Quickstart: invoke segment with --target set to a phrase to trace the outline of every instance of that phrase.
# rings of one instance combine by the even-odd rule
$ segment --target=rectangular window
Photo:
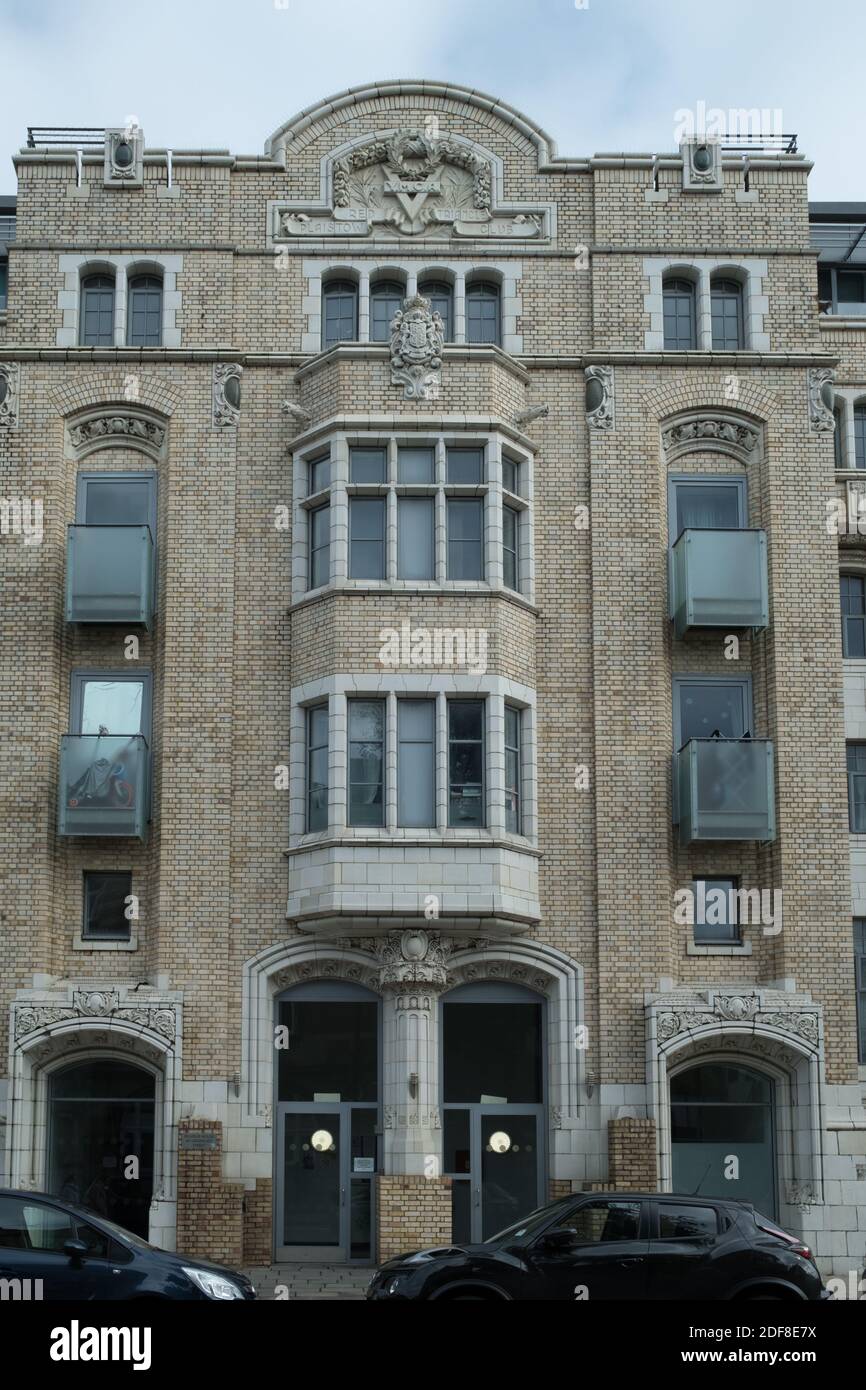
[[[379,448],[351,448],[350,453],[350,482],[354,484],[377,484],[386,482],[386,450]]]
[[[447,579],[452,580],[481,580],[484,576],[483,547],[483,504],[481,499],[461,499],[449,498],[447,502]]]
[[[685,529],[740,529],[745,525],[746,509],[745,486],[743,480],[720,478],[707,479],[687,478],[675,478],[670,480],[670,539],[673,544]]]
[[[459,485],[480,485],[483,481],[483,472],[484,450],[477,448],[449,448],[446,454],[446,476],[448,484]]]
[[[854,439],[854,468],[861,470],[866,469],[866,408],[858,406],[853,409]]]
[[[430,497],[399,497],[397,502],[398,524],[398,578],[405,580],[432,580],[435,576],[434,551],[434,499]]]
[[[309,587],[315,589],[328,583],[330,578],[330,506],[326,504],[309,512],[310,564]]]
[[[515,495],[519,495],[519,464],[514,460],[503,454],[502,461],[502,485],[505,490],[510,492]]]
[[[328,704],[323,704],[307,709],[307,831],[311,833],[328,829],[328,771],[329,731]]]
[[[95,675],[76,673],[73,676],[70,733],[81,735],[142,735],[150,741],[150,675],[127,676],[110,673]]]
[[[397,704],[398,760],[398,826],[408,828],[435,827],[435,700],[402,699]]]
[[[866,657],[866,580],[859,576],[842,574],[840,578],[840,595],[842,622],[842,635],[843,657],[851,659],[861,659]]]
[[[855,918],[854,923],[854,954],[858,1041],[858,1060],[861,1065],[866,1065],[866,918]]]
[[[861,313],[866,312],[866,272],[837,270],[836,279],[837,300],[840,313]]]
[[[505,705],[505,829],[515,834],[522,834],[521,775],[521,711],[511,705]]]
[[[310,460],[308,466],[309,470],[308,479],[308,495],[312,496],[330,486],[331,463],[329,454],[325,454],[317,458]]]
[[[398,482],[402,484],[422,484],[433,483],[435,478],[434,466],[435,462],[434,450],[430,448],[407,448],[398,449]]]
[[[849,742],[846,747],[847,760],[849,813],[849,829],[851,833],[866,833],[866,742]]]
[[[664,349],[669,350],[693,350],[696,345],[694,299],[693,290],[685,287],[681,290],[665,290],[663,296],[663,317]]]
[[[484,785],[484,701],[448,701],[449,773],[449,825],[457,827],[480,827],[485,824]]]
[[[738,740],[752,730],[751,711],[751,689],[748,680],[730,679],[726,680],[675,678],[674,689],[675,748],[680,749],[691,739],[720,737]]]
[[[503,581],[506,587],[516,591],[519,589],[519,513],[511,507],[503,506]]]
[[[383,498],[351,497],[350,502],[350,534],[349,577],[353,579],[385,579],[385,546],[384,542],[385,502]]]
[[[76,501],[76,522],[81,525],[98,526],[149,526],[154,543],[156,539],[157,486],[155,474],[149,473],[82,473],[78,475]]]
[[[688,1204],[677,1205],[673,1203],[664,1202],[659,1204],[659,1240],[670,1240],[699,1239],[703,1241],[718,1236],[718,1217],[715,1209]]]
[[[717,944],[726,945],[737,944],[740,940],[737,905],[737,899],[729,896],[737,891],[738,880],[734,878],[693,879],[692,887],[694,898],[694,944]]]
[[[130,939],[130,920],[126,917],[127,899],[131,894],[132,876],[130,872],[98,872],[84,871],[84,911],[82,937],[86,939],[123,941]]]
[[[384,826],[385,701],[380,700],[350,700],[349,706],[349,825],[354,826]]]
[[[0,312],[6,311],[7,306],[8,278],[8,267],[5,259],[0,260]]]

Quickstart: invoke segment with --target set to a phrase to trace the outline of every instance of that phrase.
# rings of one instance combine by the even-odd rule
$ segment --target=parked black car
[[[0,1189],[0,1298],[43,1301],[144,1300],[220,1301],[256,1298],[254,1287],[246,1276],[221,1266],[161,1250],[112,1222],[81,1207],[62,1202],[48,1194]]]
[[[367,1291],[367,1299],[530,1300],[818,1300],[829,1297],[808,1247],[743,1201],[664,1194],[631,1193],[599,1193],[563,1198],[540,1209],[481,1244],[458,1245],[402,1255],[387,1262],[375,1273]]]

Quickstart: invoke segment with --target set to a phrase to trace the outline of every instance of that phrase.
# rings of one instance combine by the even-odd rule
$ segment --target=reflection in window
[[[485,823],[484,802],[484,701],[453,700],[448,702],[449,769],[449,825],[482,827]]]
[[[88,679],[83,682],[81,706],[81,728],[75,731],[82,734],[138,734],[146,731],[142,727],[144,683],[136,680],[106,680]]]
[[[383,700],[365,701],[352,699],[349,703],[349,824],[355,826],[384,826],[384,765],[385,705]]]
[[[307,710],[307,831],[312,832],[328,829],[328,704],[320,704]]]

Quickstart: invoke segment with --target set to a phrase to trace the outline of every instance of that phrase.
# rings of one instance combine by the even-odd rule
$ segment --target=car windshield
[[[503,1243],[507,1240],[516,1241],[531,1237],[561,1209],[571,1204],[572,1198],[565,1198],[556,1203],[549,1204],[532,1212],[524,1218],[485,1240],[484,1243],[492,1245]]]
[[[134,1233],[97,1213],[92,1213],[85,1208],[77,1207],[72,1209],[84,1219],[91,1222],[94,1216],[98,1220],[99,1226],[111,1234],[121,1239],[135,1248],[155,1250],[160,1248],[153,1245]]]

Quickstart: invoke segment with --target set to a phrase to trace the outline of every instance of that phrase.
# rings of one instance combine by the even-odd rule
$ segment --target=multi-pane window
[[[693,350],[696,346],[695,289],[690,281],[672,278],[665,281],[663,287],[664,349],[669,350]]]
[[[483,543],[483,504],[481,499],[466,499],[449,497],[447,503],[447,576],[449,580],[482,580],[484,576]]]
[[[866,833],[866,742],[848,742],[847,747],[847,761],[849,816],[849,829],[851,833]]]
[[[842,637],[843,657],[854,659],[866,658],[866,580],[862,577],[843,573],[840,577],[840,600],[842,623]]]
[[[480,448],[448,448],[446,456],[446,475],[448,484],[459,485],[480,485],[483,481],[484,451]]]
[[[114,342],[115,284],[113,277],[103,274],[88,276],[82,281],[81,296],[80,331],[80,341],[82,345],[111,346]]]
[[[327,503],[309,512],[310,558],[309,585],[310,589],[316,589],[328,583],[330,576],[330,508]]]
[[[417,497],[399,496],[397,503],[397,578],[403,580],[433,580],[435,576],[434,531],[434,499],[430,497]]]
[[[448,702],[448,729],[449,825],[453,827],[482,827],[485,823],[484,792],[484,701],[454,700]]]
[[[742,286],[734,280],[717,278],[711,281],[711,303],[712,345],[715,350],[737,350],[744,347]]]
[[[101,872],[84,871],[84,906],[82,939],[129,941],[131,921],[127,915],[128,905],[127,900],[131,894],[131,872]]]
[[[854,923],[854,953],[858,1043],[858,1057],[860,1064],[866,1064],[866,918],[855,918]]]
[[[691,476],[670,479],[670,539],[673,544],[686,529],[739,529],[745,525],[746,511],[746,497],[745,480]]]
[[[358,294],[357,287],[352,281],[330,281],[323,288],[323,349],[340,342],[356,341],[358,336]]]
[[[398,483],[403,484],[432,484],[435,479],[435,455],[432,447],[400,447],[398,451]]]
[[[730,945],[740,942],[737,906],[737,898],[730,895],[737,892],[738,883],[735,878],[707,878],[693,881],[694,907],[694,944],[713,944]]]
[[[328,821],[328,705],[325,703],[308,708],[307,713],[307,802],[306,829],[310,833],[327,829]]]
[[[163,291],[162,281],[158,277],[150,275],[136,277],[130,281],[127,311],[127,341],[129,345],[146,346],[159,346],[162,341],[162,313]]]
[[[402,828],[422,828],[435,826],[435,701],[427,699],[400,699],[397,703],[397,825]]]
[[[502,459],[502,483],[503,489],[515,495],[519,495],[520,490],[519,485],[520,476],[519,471],[519,463],[504,453]]]
[[[505,829],[511,833],[520,834],[522,823],[521,771],[521,711],[515,707],[505,704]]]
[[[446,342],[451,341],[453,337],[453,294],[452,287],[445,282],[427,281],[419,284],[418,293],[430,301],[431,311],[440,315],[443,323],[443,335]]]
[[[508,506],[503,506],[503,580],[505,587],[515,590],[519,590],[519,514],[515,509]]]
[[[327,453],[309,461],[308,468],[308,495],[313,495],[329,487],[331,476],[331,466],[330,455]]]
[[[386,451],[382,448],[373,448],[357,447],[350,450],[350,462],[349,479],[352,484],[377,484],[386,482]]]
[[[75,672],[72,683],[71,733],[80,735],[119,736],[143,736],[150,739],[151,705],[150,674],[134,675],[108,673],[93,675]]]
[[[370,342],[389,342],[391,335],[391,322],[403,303],[404,289],[398,282],[382,281],[372,286],[370,294]]]
[[[352,700],[348,702],[349,770],[349,824],[353,826],[384,826],[385,701],[381,700]]]
[[[466,341],[471,344],[500,344],[500,290],[497,284],[490,282],[474,282],[466,287],[465,302],[466,330]]]
[[[856,406],[853,410],[854,440],[854,467],[858,469],[866,469],[866,406]]]
[[[349,578],[354,579],[366,579],[381,580],[385,578],[385,500],[381,498],[371,498],[354,496],[349,501]]]

